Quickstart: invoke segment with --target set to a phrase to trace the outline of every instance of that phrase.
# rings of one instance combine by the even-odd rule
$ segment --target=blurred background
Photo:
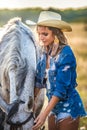
[[[72,28],[72,32],[68,33],[66,33],[66,36],[68,40],[68,42],[72,48],[76,57],[77,61],[77,78],[78,86],[77,88],[79,92],[85,107],[85,108],[87,112],[87,71],[86,73],[87,67],[87,0],[43,0],[30,0],[32,1],[26,0],[0,0],[0,29],[5,23],[6,25],[7,21],[14,17],[21,17],[22,21],[25,23],[26,20],[31,20],[37,22],[38,17],[40,12],[43,10],[48,10],[60,13],[62,15],[62,19],[71,24]],[[79,130],[87,130],[87,117],[81,119],[80,124]],[[45,97],[46,101],[45,99],[44,108],[47,103],[47,98]],[[47,121],[45,124],[46,126],[46,130],[47,130]]]

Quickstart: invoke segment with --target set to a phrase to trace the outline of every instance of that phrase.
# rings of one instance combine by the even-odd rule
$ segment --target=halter
[[[22,125],[24,125],[25,124],[33,118],[35,118],[33,116],[33,112],[31,112],[29,116],[26,120],[22,122],[18,122],[14,123],[11,121],[12,116],[18,111],[18,108],[20,103],[24,103],[24,102],[20,100],[16,100],[18,101],[15,101],[15,103],[9,112],[6,122],[7,120],[7,124],[11,125],[10,126],[10,130],[18,130],[16,129],[20,128],[20,130],[22,130]],[[15,110],[14,112],[12,111]]]
[[[28,121],[31,121],[29,120],[33,118],[33,112],[31,112],[30,116],[29,116],[25,121],[21,122],[14,123],[10,121],[12,120],[8,120],[7,122],[10,126],[10,130],[18,130],[16,129],[20,128],[20,130],[22,130],[22,125],[26,124]]]
[[[8,120],[7,122],[10,125],[10,130],[17,130],[18,128],[19,130],[23,130],[22,125],[26,124],[27,122],[30,121],[31,118],[35,119],[33,115],[33,112],[31,112],[30,116],[25,121],[20,123],[21,122],[13,123],[11,122],[11,120]],[[45,126],[42,127],[42,128],[40,128],[40,130],[45,130]],[[20,128],[20,129],[19,129]]]
[[[24,101],[20,100],[16,100],[14,103],[14,104],[8,114],[7,121],[6,119],[8,125],[9,123],[10,126],[10,130],[19,130],[17,129],[22,130],[23,130],[22,124],[23,125],[30,121],[32,118],[35,119],[32,111],[29,116],[26,120],[22,122],[18,122],[14,123],[11,121],[12,116],[18,111],[19,104],[22,103],[26,103]],[[44,130],[45,128],[45,127],[44,125],[41,129],[40,127],[40,130]],[[14,113],[13,110],[13,109],[15,109]]]

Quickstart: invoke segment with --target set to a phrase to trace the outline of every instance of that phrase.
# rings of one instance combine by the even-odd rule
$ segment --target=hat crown
[[[56,20],[61,20],[61,15],[57,13],[49,11],[43,11],[42,13],[41,11],[39,18],[38,19],[38,23],[43,21]]]
[[[72,29],[70,25],[66,22],[61,19],[61,15],[55,12],[47,11],[42,11],[39,16],[37,23],[33,22],[29,20],[28,20],[25,22],[29,25],[33,25],[36,26],[34,25],[40,26],[44,26],[57,28],[62,30],[63,31],[67,31],[65,32],[72,31]]]

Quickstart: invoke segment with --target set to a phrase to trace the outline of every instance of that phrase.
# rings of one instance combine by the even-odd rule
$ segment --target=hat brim
[[[58,20],[48,20],[46,21],[45,21],[37,23],[37,25],[45,26],[58,28],[65,32],[69,32],[73,30],[72,29],[70,25],[66,22]]]
[[[59,20],[49,20],[41,22],[36,23],[30,20],[26,20],[26,24],[28,24],[30,26],[38,26],[36,25],[44,26],[53,27],[61,29],[63,32],[68,32],[72,31],[72,29],[70,25],[66,22]]]

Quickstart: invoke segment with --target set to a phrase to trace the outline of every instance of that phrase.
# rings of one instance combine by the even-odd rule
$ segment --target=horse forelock
[[[29,36],[29,37],[32,41],[35,47],[36,47],[36,41],[34,36],[30,28],[22,22],[21,23],[21,18],[17,17],[10,19],[6,25],[3,26],[5,27],[3,27],[1,32],[2,32],[0,39],[0,48],[2,48],[1,45],[3,40],[4,43],[5,38],[8,42],[8,40],[12,38],[9,36],[6,35],[10,35],[11,32],[12,33],[13,32],[13,36],[15,35],[15,31],[23,32]],[[5,37],[6,37],[8,38],[6,39]],[[11,36],[12,36],[12,34],[11,33]],[[2,46],[4,46],[3,44]]]
[[[31,38],[32,40],[31,32],[27,31],[26,26],[24,27],[20,21],[20,20],[15,19],[13,20],[12,20],[9,22],[7,31],[6,31],[4,36],[2,38],[1,45],[3,45],[2,48],[0,55],[1,59],[0,57],[0,66],[3,66],[3,69],[0,71],[2,72],[1,76],[2,86],[7,86],[7,83],[9,83],[9,79],[7,79],[8,77],[8,72],[11,68],[12,71],[12,69],[16,71],[16,83],[19,89],[21,85],[20,83],[23,83],[25,77],[27,72],[27,64],[26,59],[24,59],[22,54],[21,53],[21,49],[20,45],[21,41],[21,35],[22,31],[25,31],[26,32],[25,35],[27,34],[27,36],[29,32],[30,33],[29,35]],[[12,23],[12,27],[11,25]]]

